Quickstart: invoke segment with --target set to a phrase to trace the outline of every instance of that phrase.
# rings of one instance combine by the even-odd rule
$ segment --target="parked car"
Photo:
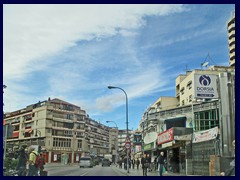
[[[102,167],[105,166],[109,166],[110,168],[111,162],[108,160],[110,159],[105,159],[105,157],[102,161]]]
[[[92,168],[94,165],[93,161],[91,157],[85,156],[87,157],[81,157],[80,160],[80,165],[79,163],[81,169],[82,166],[83,167],[88,167]]]

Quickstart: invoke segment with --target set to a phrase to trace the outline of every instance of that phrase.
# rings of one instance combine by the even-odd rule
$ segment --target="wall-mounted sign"
[[[159,134],[158,133],[157,141],[158,146],[159,145],[173,140],[173,128],[171,128]]]
[[[216,83],[217,75],[205,75],[195,74],[194,77],[194,98],[205,99],[218,98],[217,86]]]
[[[157,133],[156,132],[152,132],[147,134],[146,135],[144,138],[144,143],[147,144],[151,143],[157,140]]]

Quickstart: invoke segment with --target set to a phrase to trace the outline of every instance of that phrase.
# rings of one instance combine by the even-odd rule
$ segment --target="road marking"
[[[79,176],[85,176],[88,172],[88,171],[84,173]]]

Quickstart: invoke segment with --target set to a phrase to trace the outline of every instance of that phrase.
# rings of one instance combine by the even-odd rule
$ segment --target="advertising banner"
[[[201,142],[214,139],[217,137],[218,131],[218,127],[215,127],[208,130],[202,131],[201,131],[193,133],[193,141],[191,142],[196,143]]]
[[[217,85],[216,83],[217,75],[209,75],[195,74],[194,77],[194,98],[203,99],[207,99],[218,98]]]

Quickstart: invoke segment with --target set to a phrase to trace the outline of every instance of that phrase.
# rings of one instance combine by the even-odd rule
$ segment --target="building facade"
[[[142,149],[142,153],[150,154],[152,160],[159,155],[159,151],[164,151],[168,164],[169,171],[182,174],[209,175],[209,164],[211,156],[230,155],[230,145],[235,138],[234,130],[235,114],[235,108],[233,102],[235,102],[235,95],[234,91],[235,83],[235,71],[234,67],[212,66],[205,70],[198,70],[188,71],[185,75],[181,75],[176,78],[176,94],[175,101],[169,99],[172,103],[170,109],[168,104],[163,102],[168,100],[167,98],[160,98],[149,107],[145,112],[139,124],[143,139]],[[208,86],[210,82],[214,82],[214,89],[209,88],[216,94],[203,94],[204,98],[196,98],[196,85],[202,76],[207,79],[211,77],[210,81],[203,82]],[[195,136],[201,136],[196,133],[209,135],[209,138],[205,137],[203,141],[196,140],[194,141]]]
[[[41,145],[43,155],[48,163],[55,162],[63,163],[62,160],[63,155],[67,157],[68,161],[72,163],[78,163],[81,156],[92,155],[99,157],[103,157],[104,154],[109,154],[109,127],[102,124],[89,118],[85,111],[79,107],[59,99],[50,100],[50,97],[47,101],[39,102],[35,104],[27,106],[26,108],[13,112],[5,114],[4,121],[8,124],[12,124],[14,127],[12,137],[7,139],[7,144],[8,152],[15,151],[23,144],[30,145]]]

